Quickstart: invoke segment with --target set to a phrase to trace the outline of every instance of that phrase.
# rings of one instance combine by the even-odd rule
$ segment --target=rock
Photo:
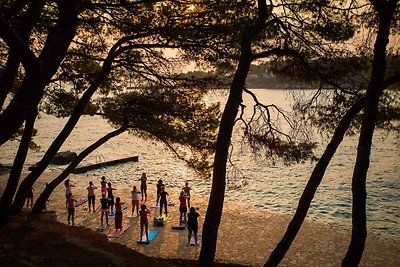
[[[69,163],[73,161],[77,156],[78,155],[74,152],[66,151],[64,152],[58,152],[53,158],[51,163],[57,165],[64,165]]]

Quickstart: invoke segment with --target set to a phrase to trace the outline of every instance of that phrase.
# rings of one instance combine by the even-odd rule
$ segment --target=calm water
[[[94,163],[100,160],[110,160],[135,155],[139,155],[139,162],[126,164],[92,171],[84,175],[93,176],[93,181],[103,174],[115,184],[130,185],[139,178],[142,171],[148,174],[150,189],[157,179],[162,178],[169,187],[181,187],[188,180],[194,190],[194,195],[209,195],[211,181],[198,178],[188,169],[184,163],[179,161],[159,143],[141,139],[124,133],[104,145],[87,158],[85,163]],[[248,184],[239,190],[227,190],[226,199],[269,211],[293,214],[298,202],[299,197],[312,171],[314,164],[309,163],[286,166],[280,162],[273,164],[260,158],[256,158],[249,153],[245,147],[239,152],[239,130],[234,135],[234,144],[237,149],[232,160],[241,171],[245,178],[236,178],[237,183],[245,182]],[[384,137],[385,135],[377,131],[374,138],[370,169],[368,176],[368,226],[371,231],[400,236],[400,173],[399,162],[400,148],[394,136]],[[346,137],[332,161],[318,190],[309,213],[309,218],[343,226],[351,226],[351,178],[356,151],[357,137]],[[83,117],[61,150],[80,151],[113,129],[101,118]],[[27,161],[29,165],[39,160],[52,140],[63,126],[66,120],[43,116],[37,122],[36,127],[40,131],[34,141],[41,146],[40,151],[29,153]],[[287,90],[255,90],[258,97],[265,104],[273,103],[287,110],[292,102]],[[0,163],[11,165],[16,149],[17,142],[10,142],[0,147]],[[210,97],[210,101],[220,101],[223,105],[227,96],[221,93]],[[329,141],[316,137],[320,142],[318,156]],[[245,97],[244,102],[248,107],[252,104],[250,97]],[[60,168],[51,165],[50,169]]]

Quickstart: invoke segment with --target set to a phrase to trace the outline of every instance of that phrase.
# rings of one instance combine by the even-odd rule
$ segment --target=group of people
[[[124,204],[119,197],[114,197],[113,191],[118,189],[113,188],[111,182],[107,182],[103,175],[100,182],[102,196],[100,200],[101,214],[101,225],[103,226],[104,216],[106,222],[106,226],[108,226],[108,217],[109,213],[113,213],[115,217],[115,230],[122,230],[122,205]],[[147,208],[145,203],[147,200],[147,178],[146,173],[142,173],[140,180],[140,193],[135,185],[133,187],[131,193],[132,206],[131,215],[135,214],[139,216],[141,229],[140,240],[142,240],[144,230],[148,241],[148,213],[150,212]],[[188,243],[190,243],[191,236],[194,235],[196,246],[197,244],[197,235],[198,225],[197,218],[199,216],[194,207],[190,207],[190,193],[191,189],[186,181],[184,188],[182,188],[179,198],[180,225],[185,224],[188,230]],[[66,195],[66,205],[68,212],[68,224],[72,223],[74,225],[75,202],[77,201],[72,194],[72,185],[69,179],[66,179],[64,183]],[[169,196],[165,189],[166,188],[161,179],[157,183],[157,196],[156,205],[159,205],[160,209],[160,217],[162,214],[163,207],[166,215],[168,213],[168,201],[167,196]],[[95,189],[99,188],[94,185],[91,180],[87,188],[88,194],[88,204],[89,212],[95,212]],[[139,209],[140,200],[144,202]]]

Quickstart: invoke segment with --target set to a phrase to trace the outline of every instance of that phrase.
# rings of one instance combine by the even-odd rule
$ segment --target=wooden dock
[[[75,170],[71,173],[78,174],[83,173],[88,171],[104,167],[108,166],[112,166],[128,162],[137,162],[138,160],[138,156],[134,156],[130,157],[114,160],[103,162],[98,163],[90,165],[79,167],[75,168]]]

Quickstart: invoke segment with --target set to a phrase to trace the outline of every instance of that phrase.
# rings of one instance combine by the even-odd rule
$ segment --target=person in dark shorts
[[[102,194],[102,198],[100,199],[101,207],[101,225],[103,225],[103,218],[105,214],[106,224],[108,227],[108,214],[109,212],[108,199],[105,194]]]
[[[197,243],[198,238],[197,234],[198,230],[198,222],[197,218],[200,216],[199,213],[198,214],[193,206],[192,208],[191,206],[190,211],[188,214],[188,245],[190,245],[190,241],[193,233],[194,234],[195,244],[197,247],[198,245],[198,241]]]
[[[32,187],[31,187],[26,197],[26,206],[28,209],[29,205],[32,209],[33,203],[33,191],[36,189]]]
[[[114,199],[113,190],[117,190],[111,186],[111,182],[108,182],[107,193],[108,191],[108,198],[109,212],[113,212],[114,204]]]
[[[88,188],[87,186],[88,196],[88,201],[89,213],[91,210],[91,205],[93,208],[93,212],[95,212],[95,194],[94,190],[98,188],[92,183],[94,182],[90,181],[89,184]]]
[[[151,212],[145,207],[147,206],[143,204],[142,206],[141,204],[141,210],[139,211],[140,217],[140,241],[142,241],[143,234],[143,230],[145,230],[147,241],[149,241],[148,234],[148,219],[147,215]]]
[[[72,221],[72,225],[74,225],[74,219],[75,205],[76,199],[74,198],[72,193],[69,193],[67,201],[68,215],[68,219],[67,217],[68,223],[68,225],[70,225],[70,221]]]
[[[143,196],[145,196],[145,201],[147,201],[147,180],[146,173],[143,172],[140,179],[138,180],[141,181],[141,187],[140,185],[141,193],[141,199],[143,202]]]
[[[163,186],[161,187],[160,198],[160,217],[162,214],[162,209],[164,205],[165,209],[165,213],[166,215],[168,214],[167,207],[168,206],[167,199],[167,195],[169,195],[165,190],[165,186]]]
[[[157,192],[157,196],[156,205],[158,205],[159,204],[161,189],[164,185],[162,180],[160,179],[159,178],[157,185],[156,184]]]

